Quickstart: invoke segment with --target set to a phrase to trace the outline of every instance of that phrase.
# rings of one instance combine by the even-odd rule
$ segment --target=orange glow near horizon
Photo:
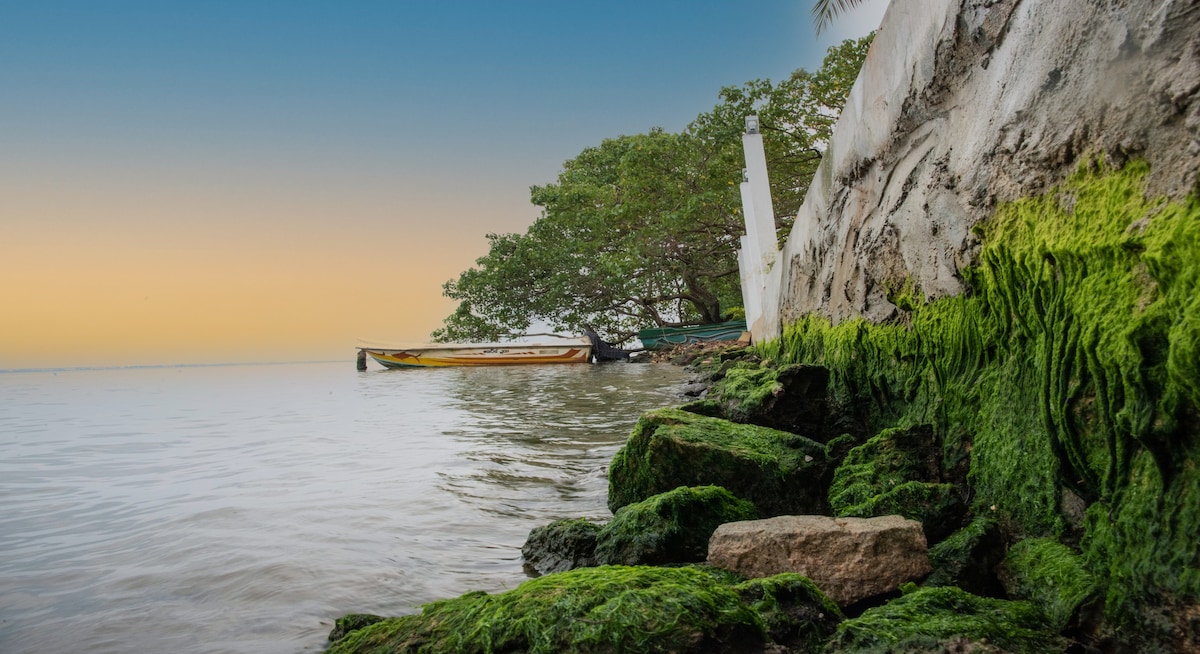
[[[337,197],[301,204],[260,196],[187,203],[179,195],[55,198],[35,193],[19,193],[0,202],[0,306],[6,307],[0,325],[0,369],[154,364],[353,359],[356,340],[420,342],[453,310],[453,302],[441,296],[441,285],[473,264],[486,250],[486,218],[520,231],[518,214],[533,215],[533,207],[457,205],[438,213],[430,203],[409,202],[405,211],[394,210],[395,198],[359,198],[338,208]],[[340,227],[340,213],[353,212],[354,221]]]

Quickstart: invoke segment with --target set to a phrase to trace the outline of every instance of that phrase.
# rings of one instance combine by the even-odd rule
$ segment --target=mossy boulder
[[[921,424],[904,428],[885,429],[860,446],[851,449],[834,473],[828,497],[834,514],[840,517],[874,517],[886,515],[899,515],[921,522],[930,543],[938,542],[960,527],[967,512],[962,490],[953,484],[944,482],[942,471],[942,446],[931,425]]]
[[[761,591],[730,583],[726,574],[697,567],[674,568],[605,566],[549,575],[525,582],[511,591],[492,595],[479,592],[425,605],[420,614],[385,620],[352,633],[329,648],[331,654],[454,652],[462,654],[516,652],[532,654],[637,652],[656,653],[722,653],[763,651],[773,644],[760,610],[770,612],[773,631],[782,634],[818,634],[832,630],[819,595],[813,596],[802,590],[794,579],[758,581]],[[801,622],[814,615],[812,627],[787,620]]]
[[[1032,601],[1041,607],[1052,624],[1059,630],[1079,625],[1081,615],[1102,595],[1097,579],[1086,567],[1082,557],[1065,545],[1051,538],[1037,538],[1020,541],[1011,547],[998,571],[999,577],[1010,597]]]
[[[1031,602],[1002,600],[975,596],[953,587],[917,589],[882,606],[866,610],[861,616],[841,623],[827,650],[830,654],[867,653],[890,654],[958,651],[1021,654],[1041,654],[1064,651],[1067,643],[1058,636],[1042,611]]]
[[[574,569],[580,567],[594,566],[599,564],[595,555],[598,535],[602,525],[583,519],[565,519],[555,521],[547,525],[533,529],[521,549],[525,564],[539,574],[546,574]]]
[[[783,573],[774,576],[750,580],[734,587],[735,592],[759,615],[772,642],[794,652],[819,652],[844,617],[839,607],[823,593],[810,579],[796,573]]]
[[[720,411],[717,415],[736,422],[760,425],[800,434],[821,442],[826,440],[825,424],[828,414],[827,389],[829,382],[829,370],[822,366],[808,365],[788,365],[776,367],[743,360],[728,368],[722,377],[711,386],[706,399]]]
[[[372,614],[352,613],[339,618],[335,622],[335,626],[329,635],[330,642],[337,642],[353,632],[386,619],[382,616]]]
[[[1005,545],[998,522],[990,516],[980,516],[929,550],[929,558],[934,570],[924,582],[924,586],[956,586],[976,595],[1002,597],[1004,592],[995,573],[995,568],[1003,561],[1005,554]]]
[[[753,503],[762,517],[789,514],[828,514],[826,492],[830,473],[822,445],[802,436],[759,426],[741,424],[675,409],[662,409],[642,415],[625,445],[613,459],[609,471],[608,507],[615,513],[622,507],[683,486],[718,485]]]
[[[681,487],[620,508],[609,523],[600,529],[596,537],[595,558],[602,564],[643,565],[701,562],[706,559],[710,536],[722,523],[757,519],[757,511],[752,503],[738,498],[722,487]]]

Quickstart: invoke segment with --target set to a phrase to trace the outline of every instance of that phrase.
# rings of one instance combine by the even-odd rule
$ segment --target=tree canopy
[[[612,343],[628,340],[642,327],[719,323],[729,309],[742,305],[736,253],[744,229],[739,186],[744,163],[741,140],[746,115],[758,114],[769,166],[778,233],[785,236],[808,188],[838,114],[857,75],[871,38],[867,37],[830,48],[818,72],[798,70],[777,85],[762,79],[720,90],[720,103],[677,134],[654,128],[647,133],[607,139],[566,162],[555,183],[531,187],[531,201],[543,211],[524,234],[488,234],[489,251],[469,269],[444,285],[444,294],[460,303],[432,338],[443,341],[481,341],[527,331],[534,323],[574,334],[590,328]]]

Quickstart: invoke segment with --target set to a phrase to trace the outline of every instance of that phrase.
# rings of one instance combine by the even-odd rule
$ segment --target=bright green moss
[[[943,473],[969,458],[974,514],[994,516],[1008,539],[1067,536],[1068,526],[1062,508],[1064,488],[1088,504],[1083,556],[1107,590],[1106,615],[1133,640],[1144,626],[1141,607],[1165,601],[1194,606],[1200,599],[1200,473],[1195,469],[1200,437],[1200,203],[1194,195],[1179,203],[1144,196],[1145,163],[1132,163],[1122,170],[1084,169],[1047,195],[1005,205],[977,228],[982,242],[975,267],[961,271],[970,291],[962,296],[925,303],[909,293],[905,320],[880,326],[852,319],[835,326],[816,316],[788,326],[779,340],[759,347],[762,357],[780,362],[826,365],[838,403],[862,403],[863,422],[873,430],[929,421],[943,441]]]
[[[1098,587],[1095,576],[1086,569],[1080,556],[1066,546],[1053,539],[1040,538],[1021,541],[1010,548],[1000,569],[1005,587],[1011,597],[1028,600],[1042,608],[1053,626],[1061,630],[1070,624],[1082,605],[1096,598]]]
[[[682,486],[720,485],[737,496],[753,503],[763,517],[791,513],[822,513],[827,507],[825,495],[828,474],[822,445],[796,434],[699,415],[676,409],[662,409],[645,414],[639,420],[627,442],[614,458],[609,469],[609,509],[615,512],[624,506]]]
[[[725,372],[724,378],[710,389],[709,398],[729,407],[727,418],[740,422],[745,422],[747,417],[761,410],[762,406],[783,390],[783,385],[777,380],[777,369],[747,363],[739,363]]]
[[[911,427],[886,429],[851,451],[835,472],[829,493],[830,504],[835,516],[867,518],[888,515],[899,515],[921,522],[930,542],[939,541],[959,527],[966,508],[962,500],[963,490],[941,480],[942,447],[929,425],[916,425]]]
[[[646,565],[698,562],[705,560],[711,535],[722,523],[757,519],[757,511],[752,503],[738,498],[725,489],[717,486],[682,487],[621,508],[596,536],[596,557],[601,564]]]
[[[473,593],[423,606],[422,614],[386,620],[357,631],[331,646],[330,654],[437,653],[480,654],[506,652],[557,654],[561,652],[676,652],[685,643],[694,651],[721,651],[729,643],[763,643],[766,638],[760,618],[719,575],[697,568],[668,568],[605,566],[549,575],[523,583],[514,590],[494,595]]]
[[[867,610],[860,617],[842,622],[827,651],[834,653],[883,653],[947,651],[948,644],[984,643],[1013,654],[1040,654],[1063,651],[1066,643],[1054,633],[1040,610],[1029,602],[1000,600],[975,596],[953,587],[917,589],[880,607]]]
[[[903,429],[895,428],[884,430],[861,445],[852,449],[835,472],[830,490],[830,503],[836,515],[859,515],[845,512],[870,501],[875,497],[909,481],[937,481],[940,477],[941,448],[929,426],[917,426]]]
[[[808,652],[820,651],[824,643],[832,634],[836,625],[845,618],[839,607],[823,593],[807,578],[795,573],[784,573],[774,576],[750,580],[735,586],[734,590],[742,597],[761,618],[773,642],[788,647],[789,651]]]
[[[329,641],[334,642],[339,641],[355,631],[387,619],[382,616],[371,614],[352,613],[339,618],[335,622],[335,626],[329,636]]]

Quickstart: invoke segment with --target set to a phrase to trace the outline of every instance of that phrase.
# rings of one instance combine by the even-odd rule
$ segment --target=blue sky
[[[297,347],[334,348],[347,334],[420,340],[449,308],[440,297],[440,285],[486,252],[486,232],[522,231],[538,214],[528,203],[528,187],[552,182],[563,162],[604,138],[662,127],[674,132],[716,103],[719,88],[758,78],[780,79],[798,67],[817,68],[827,46],[877,27],[885,3],[878,0],[848,14],[818,39],[805,1],[522,2],[46,1],[0,6],[0,258],[1,302],[61,295],[81,285],[100,297],[89,306],[116,329],[131,310],[129,285],[145,279],[144,298],[183,294],[216,312],[237,310],[191,289],[206,262],[232,270],[252,288],[243,303],[308,290],[312,298],[350,291],[322,281],[349,275],[357,286],[386,283],[402,305],[427,307],[403,317],[378,304],[361,319],[329,324]],[[43,331],[37,322],[63,319],[49,310],[24,325],[21,339]],[[168,257],[137,262],[139,253],[178,248],[177,267]],[[276,327],[265,314],[241,331],[250,335]],[[236,340],[237,324],[217,328],[223,344]],[[154,328],[184,330],[161,313]],[[311,274],[293,288],[275,277]],[[31,288],[46,276],[59,280],[43,289]]]

